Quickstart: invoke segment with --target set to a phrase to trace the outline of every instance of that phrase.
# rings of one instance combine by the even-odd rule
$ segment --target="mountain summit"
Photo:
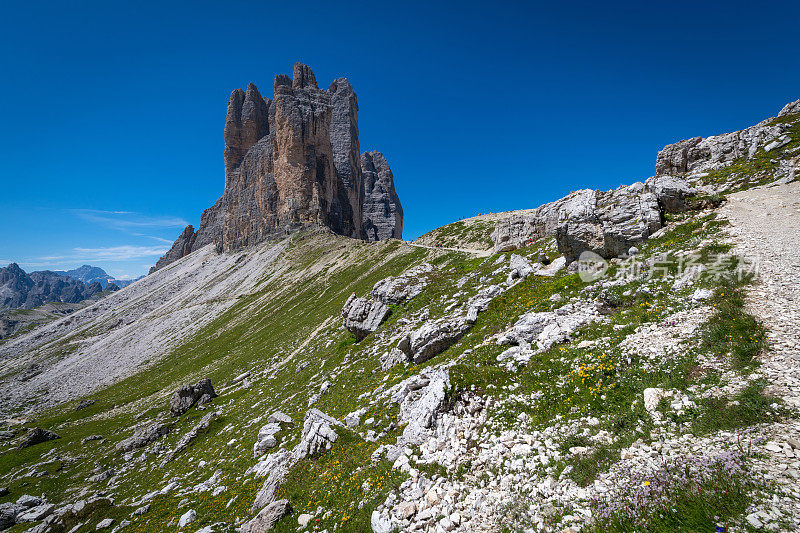
[[[292,79],[282,74],[275,77],[273,99],[262,97],[257,87],[251,83],[246,90],[234,89],[228,103],[224,133],[225,190],[221,198],[202,214],[200,227],[187,226],[170,249],[157,263],[151,272],[163,267],[208,244],[214,243],[218,251],[231,251],[289,234],[310,225],[324,226],[341,235],[371,241],[402,237],[403,211],[394,187],[393,175],[383,154],[376,151],[360,153],[356,94],[346,78],[335,79],[326,90],[320,90],[310,67],[296,62]]]

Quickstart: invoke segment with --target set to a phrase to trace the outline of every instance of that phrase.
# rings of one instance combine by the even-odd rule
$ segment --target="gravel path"
[[[467,253],[470,254],[474,254],[478,257],[487,257],[492,254],[492,250],[484,250],[461,248],[447,247],[437,246],[433,246],[412,242],[406,242],[406,244],[416,247],[429,249],[434,250],[443,250]]]
[[[763,359],[763,372],[769,379],[773,388],[789,405],[800,408],[800,183],[795,183],[769,188],[753,189],[732,195],[728,204],[720,211],[731,223],[730,233],[736,245],[736,252],[756,262],[758,275],[757,282],[750,292],[748,304],[752,312],[762,320],[769,330],[771,350]]]
[[[753,189],[731,195],[728,203],[720,212],[732,225],[729,232],[736,246],[735,252],[757,263],[757,282],[749,292],[748,303],[751,312],[762,320],[769,331],[770,350],[762,356],[761,372],[769,381],[768,392],[781,397],[787,407],[800,408],[800,255],[797,248],[800,243],[800,182],[768,188]],[[775,482],[783,494],[746,517],[752,526],[774,530],[795,531],[800,525],[800,501],[797,488],[800,469],[800,420],[791,419],[768,426],[763,433],[770,441],[762,450],[766,454],[760,467],[765,479]]]

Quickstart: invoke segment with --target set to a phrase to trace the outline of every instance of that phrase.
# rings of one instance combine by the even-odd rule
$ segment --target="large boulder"
[[[543,205],[535,209],[520,213],[516,213],[498,222],[492,235],[495,253],[504,252],[522,248],[543,237],[549,237],[554,235],[559,221],[559,213],[563,204],[567,201],[568,196]]]
[[[240,530],[241,533],[261,533],[272,530],[279,521],[292,512],[292,507],[287,499],[283,499],[271,503],[265,507],[251,520],[245,523]]]
[[[384,303],[380,301],[373,301],[363,298],[356,297],[355,292],[347,300],[342,310],[343,324],[346,329],[354,334],[359,341],[376,330],[379,326],[391,313],[390,308]]]
[[[390,401],[399,404],[400,408],[398,421],[405,426],[403,433],[398,439],[397,446],[419,445],[432,435],[437,414],[442,410],[446,400],[446,392],[450,386],[449,375],[447,369],[437,368],[430,368],[417,375],[408,378],[394,387],[390,391]]]
[[[422,363],[441,353],[454,344],[470,329],[471,325],[462,317],[448,317],[437,320],[428,320],[399,343],[399,348],[407,354],[410,360],[417,364]]]
[[[17,517],[26,510],[26,508],[15,503],[9,502],[0,504],[0,530],[5,530],[15,525],[17,521]]]
[[[386,278],[376,283],[372,290],[372,295],[374,299],[389,305],[396,305],[409,301],[421,293],[428,284],[430,275],[435,269],[430,263],[423,263],[407,270],[398,276]]]
[[[170,412],[172,416],[179,416],[188,411],[191,407],[197,403],[202,404],[210,402],[212,398],[217,397],[210,379],[206,378],[193,385],[184,385],[173,394],[170,401]]]
[[[696,189],[691,186],[685,179],[673,176],[654,176],[645,181],[645,190],[652,193],[656,196],[659,206],[664,213],[677,213],[685,211],[689,208],[688,199],[696,194]]]
[[[568,263],[574,261],[585,251],[591,251],[607,259],[625,255],[631,247],[645,240],[661,227],[661,217],[657,197],[652,193],[646,192],[642,183],[636,183],[629,186],[624,186],[612,191],[581,190],[569,196],[569,201],[562,207],[561,220],[556,231],[556,236],[559,252],[564,255]]]
[[[37,444],[53,440],[59,439],[62,437],[51,431],[40,428],[32,428],[26,435],[18,447],[21,449],[26,448]]]
[[[545,350],[556,344],[569,340],[571,333],[577,329],[601,318],[599,305],[594,301],[582,300],[567,304],[553,311],[527,313],[521,316],[511,328],[498,339],[499,344],[512,344],[517,345],[522,343],[535,345],[539,350]]]
[[[317,409],[311,409],[306,414],[303,430],[300,441],[294,449],[292,453],[295,461],[306,458],[328,450],[333,444],[337,440],[338,436],[333,428],[336,427],[342,427],[342,423],[335,419],[325,414]]]
[[[117,444],[117,449],[122,452],[128,452],[142,447],[161,438],[166,435],[171,431],[171,425],[155,422],[157,423],[148,424],[137,427],[134,432],[134,435],[124,440]]]

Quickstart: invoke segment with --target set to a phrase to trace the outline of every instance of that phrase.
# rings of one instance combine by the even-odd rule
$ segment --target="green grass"
[[[608,517],[601,516],[584,531],[591,533],[625,533],[633,531],[645,531],[659,533],[672,533],[676,532],[701,533],[713,531],[717,525],[723,524],[727,526],[736,525],[742,527],[743,515],[751,502],[753,493],[759,486],[745,474],[737,472],[732,473],[721,467],[716,467],[707,476],[689,476],[690,482],[685,485],[677,483],[663,482],[658,486],[663,486],[664,496],[650,497],[651,504],[642,508],[640,514],[633,516],[624,512],[615,513]],[[682,472],[661,472],[661,476],[678,476]],[[638,489],[631,486],[629,498],[633,498],[633,493]]]
[[[712,397],[704,399],[697,408],[691,409],[685,418],[690,420],[692,427],[692,432],[697,435],[711,434],[719,431],[737,429],[775,420],[782,414],[782,410],[771,407],[779,400],[764,393],[766,383],[762,380],[758,380],[751,383],[732,398],[724,398]]]
[[[745,309],[745,296],[743,287],[752,280],[749,276],[741,279],[725,278],[719,283],[713,300],[714,312],[703,331],[702,348],[720,357],[728,357],[732,367],[742,372],[746,372],[758,364],[757,356],[767,347],[766,329],[758,320]]]

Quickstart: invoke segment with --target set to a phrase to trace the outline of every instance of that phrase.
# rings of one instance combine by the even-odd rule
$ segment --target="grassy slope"
[[[334,385],[314,406],[337,418],[365,405],[376,430],[393,426],[397,410],[358,397],[418,372],[420,366],[396,367],[387,373],[379,369],[377,345],[390,338],[400,318],[411,318],[427,307],[433,317],[443,315],[449,303],[463,303],[476,287],[503,280],[505,273],[494,274],[498,255],[483,259],[410,247],[394,242],[369,245],[317,234],[299,236],[284,256],[292,272],[315,271],[287,288],[285,276],[264,280],[236,305],[156,365],[91,396],[97,403],[76,413],[70,405],[41,414],[35,425],[56,430],[63,438],[19,451],[6,444],[0,448],[0,485],[9,484],[12,493],[0,502],[15,500],[20,494],[47,494],[51,501],[72,502],[100,490],[115,496],[118,507],[97,507],[78,519],[92,525],[103,518],[129,518],[132,508],[124,505],[176,478],[184,488],[202,482],[219,469],[226,491],[214,497],[210,492],[156,497],[148,514],[135,518],[129,531],[160,531],[191,507],[199,516],[192,530],[221,521],[229,523],[250,517],[249,509],[261,481],[242,475],[254,462],[251,449],[262,418],[278,408],[291,415],[296,424],[280,433],[281,445],[290,448],[298,439],[309,399],[328,378]],[[530,277],[494,301],[463,340],[427,364],[456,359],[459,363],[452,369],[453,397],[467,388],[504,398],[512,387],[519,393],[542,392],[542,400],[534,406],[504,404],[497,417],[511,425],[522,411],[544,428],[555,417],[600,416],[603,428],[620,437],[613,445],[594,450],[588,460],[571,459],[556,467],[573,466],[573,478],[583,485],[619,457],[619,450],[637,438],[647,439],[651,421],[642,408],[630,409],[645,387],[659,386],[695,392],[718,386],[722,378],[713,372],[696,373],[698,358],[713,353],[720,358],[733,357],[731,367],[748,373],[757,352],[764,348],[762,335],[754,348],[738,352],[728,340],[744,327],[759,333],[761,327],[739,308],[720,309],[715,326],[702,337],[686,344],[683,356],[646,371],[637,361],[623,364],[619,343],[640,324],[655,323],[686,307],[689,294],[698,286],[741,291],[706,278],[690,289],[674,292],[667,281],[634,282],[597,293],[585,293],[586,284],[575,275],[562,274],[554,278]],[[369,512],[404,478],[385,462],[374,464],[368,458],[379,443],[392,443],[400,428],[394,428],[379,442],[367,442],[358,433],[339,430],[341,437],[328,453],[299,463],[278,494],[291,500],[296,514],[323,508],[319,529],[338,525],[345,531],[368,531]],[[252,372],[252,387],[232,387],[213,402],[223,415],[184,452],[162,469],[153,445],[135,454],[126,467],[114,447],[138,421],[164,416],[170,394],[178,385],[209,376],[219,390],[245,371]],[[609,304],[608,321],[582,330],[579,340],[601,340],[600,348],[577,348],[577,343],[558,346],[534,358],[521,372],[511,373],[495,361],[502,348],[484,339],[504,329],[528,310],[546,310],[561,306],[547,299],[557,292],[563,297],[600,297]],[[351,334],[339,329],[339,310],[351,291],[364,296],[375,282],[428,259],[440,267],[427,290],[406,306],[398,306],[379,332],[356,345]],[[712,262],[713,243],[725,223],[691,214],[671,219],[671,232],[642,246],[642,258],[683,250],[705,250],[704,261]],[[774,416],[759,391],[743,391],[744,408],[715,422],[707,415],[721,406],[703,402],[679,421],[690,431],[705,432],[751,424]],[[160,445],[168,449],[205,414],[195,409],[174,421],[175,429]],[[110,481],[90,482],[86,478],[110,467],[122,472]],[[542,242],[522,252],[533,256],[553,243]],[[293,517],[279,524],[280,532],[297,529]],[[84,436],[102,434],[106,440],[81,443]],[[455,281],[467,276],[467,282],[459,289]],[[462,238],[449,244],[466,245]],[[316,330],[310,343],[300,346]],[[310,363],[298,372],[301,361]]]

